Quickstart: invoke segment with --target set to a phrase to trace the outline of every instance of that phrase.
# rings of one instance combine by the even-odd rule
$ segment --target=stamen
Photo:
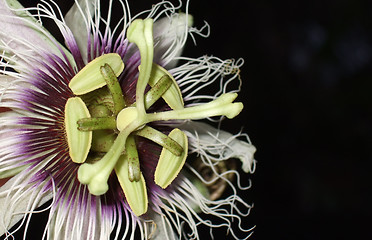
[[[150,77],[152,66],[154,50],[153,41],[153,19],[150,18],[145,20],[139,19],[134,20],[128,28],[127,33],[127,39],[131,42],[136,44],[140,52],[141,58],[141,71],[140,71],[136,87],[136,108],[137,106],[139,116],[145,115],[144,95],[145,89],[148,83]]]
[[[121,156],[118,161],[115,167],[115,171],[119,182],[124,192],[127,201],[134,214],[137,216],[139,216],[147,212],[148,205],[148,201],[147,190],[144,178],[142,174],[140,174],[139,181],[130,181],[128,173],[129,172],[128,165],[128,155],[124,154],[126,155]]]
[[[116,76],[112,68],[106,63],[103,67],[102,65],[100,69],[103,77],[107,84],[107,86],[112,96],[114,104],[114,114],[117,115],[126,105],[120,85]]]
[[[171,78],[168,77],[170,76],[164,75],[157,81],[155,85],[153,85],[151,89],[145,94],[145,106],[146,110],[152,106],[158,99],[160,99],[169,88],[172,84]]]
[[[150,78],[148,83],[151,87],[155,87],[158,81],[159,81],[165,76],[169,77],[172,83],[170,87],[162,95],[162,97],[167,104],[173,109],[180,109],[184,108],[184,104],[182,94],[180,89],[179,88],[178,84],[172,75],[165,69],[153,62]],[[140,65],[139,70],[141,73],[141,67]]]
[[[89,118],[90,114],[87,108],[82,100],[78,96],[73,98],[69,98],[66,103],[65,108],[65,128],[67,140],[69,148],[69,153],[71,158],[73,162],[78,163],[83,163],[86,159],[88,155],[91,146],[92,138],[92,132],[87,132],[79,131],[77,121],[83,118]]]
[[[180,144],[179,144],[174,140],[168,136],[157,130],[151,127],[147,126],[144,127],[144,128],[140,130],[135,132],[134,134],[148,139],[160,145],[165,148],[173,154],[177,156],[180,156],[184,150]]]
[[[126,153],[128,161],[128,173],[129,179],[131,182],[140,180],[140,173],[141,175],[139,159],[137,149],[135,140],[133,136],[131,135],[129,136],[128,137],[126,143]]]
[[[172,83],[171,79],[167,76],[166,75],[162,76],[150,90],[146,93],[144,97],[145,99],[145,108],[146,110],[150,108],[155,102],[161,98],[164,93],[168,90]],[[135,102],[130,106],[132,107],[136,107],[136,102]]]
[[[171,80],[173,84],[170,87],[162,96],[162,97],[167,104],[173,109],[180,109],[184,108],[184,104],[182,94],[180,89],[179,88],[178,84],[172,75],[165,69],[158,65],[154,63],[153,63],[152,67],[151,76],[148,83],[152,88],[164,75],[168,76]]]
[[[165,188],[176,178],[178,174],[181,170],[184,164],[187,157],[188,141],[186,134],[182,131],[178,129],[173,129],[169,135],[169,137],[175,140],[185,150],[180,156],[176,156],[167,149],[163,148],[156,168],[154,178],[155,176],[155,183],[161,187]]]
[[[101,56],[97,58],[90,62],[74,76],[71,80],[69,84],[70,89],[72,90],[74,94],[79,95],[85,94],[92,91],[102,87],[106,85],[106,82],[100,71],[100,67],[106,64],[110,65],[114,72],[117,77],[122,72],[124,68],[124,64],[119,54],[114,53],[110,53]]]

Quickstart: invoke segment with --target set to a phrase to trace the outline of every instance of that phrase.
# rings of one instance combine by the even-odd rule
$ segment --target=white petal
[[[254,154],[256,150],[255,146],[250,143],[247,135],[241,134],[234,135],[229,133],[222,130],[217,129],[205,123],[193,121],[185,122],[182,126],[178,126],[183,130],[186,130],[190,139],[190,149],[201,154],[208,154],[209,157],[217,161],[220,160],[225,160],[231,158],[238,158],[242,163],[242,167],[243,171],[253,173],[255,169],[255,165]],[[245,137],[247,141],[239,140],[238,137]],[[204,153],[202,153],[197,149],[202,149]]]
[[[0,150],[0,179],[12,177],[16,175],[27,168],[30,164],[24,164],[24,159],[20,158],[16,159],[8,156],[15,152],[14,145],[20,141],[19,134],[20,133],[14,130],[14,120],[20,115],[14,111],[5,111],[0,113],[0,140],[2,144],[2,148]],[[4,107],[7,108],[7,102],[0,101],[0,107]],[[3,80],[10,80],[10,78],[4,78],[0,77],[0,82]],[[0,85],[0,95],[5,93]]]
[[[153,26],[154,30],[155,55],[155,59],[160,59],[167,69],[173,68],[177,63],[177,61],[173,59],[180,56],[185,45],[187,37],[189,30],[193,23],[193,19],[191,15],[181,13],[179,14],[174,14],[169,17],[165,17],[157,21],[155,21]]]
[[[4,95],[8,89],[12,86],[12,82],[16,79],[13,77],[9,76],[2,74],[4,73],[0,71],[0,95]],[[0,100],[0,107],[4,107],[3,99],[1,97]]]
[[[48,193],[44,191],[44,185],[41,184],[40,186],[35,188],[31,188],[29,184],[25,184],[26,180],[25,177],[30,177],[25,174],[19,174],[11,179],[3,185],[0,189],[0,235],[3,235],[5,233],[20,220],[25,217],[25,214],[30,214],[38,207],[39,207],[52,198],[52,193],[50,192]]]
[[[88,23],[91,19],[87,19],[87,16],[93,16],[95,9],[94,1],[89,0],[77,0],[65,16],[65,22],[72,32],[78,45],[80,51],[85,62],[87,60],[88,34]]]
[[[112,213],[105,213],[100,198],[87,193],[88,190],[82,187],[77,191],[72,191],[65,197],[52,206],[47,225],[47,235],[48,239],[59,240],[71,239],[75,240],[80,239],[110,239],[110,235],[114,228],[117,217],[114,212],[116,208],[113,206]]]
[[[0,20],[1,24],[0,33],[0,37],[1,41],[0,45],[0,49],[4,51],[11,56],[17,53],[26,53],[30,56],[35,55],[39,55],[40,51],[55,53],[59,55],[60,51],[57,46],[55,39],[51,36],[49,32],[43,28],[29,12],[25,11],[22,5],[17,0],[2,0],[0,3]],[[23,62],[26,64],[33,64],[23,59],[14,59],[14,60]],[[67,50],[63,49],[62,50],[67,54]]]

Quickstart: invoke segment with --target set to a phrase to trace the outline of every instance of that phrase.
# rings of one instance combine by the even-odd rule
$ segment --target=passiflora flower
[[[127,1],[78,0],[64,17],[56,3],[46,0],[34,7],[24,8],[15,0],[0,0],[0,65],[0,110],[0,177],[2,184],[0,191],[0,232],[7,240],[16,230],[12,226],[19,221],[26,226],[26,235],[31,215],[49,209],[49,216],[43,237],[47,239],[131,239],[200,239],[199,226],[204,225],[210,228],[224,227],[234,239],[248,237],[253,230],[242,226],[242,218],[248,215],[251,206],[239,196],[239,191],[249,189],[249,184],[240,184],[239,172],[254,172],[255,162],[253,155],[256,150],[245,133],[233,135],[197,120],[204,119],[220,122],[225,118],[232,119],[242,111],[243,104],[235,101],[240,86],[239,69],[243,61],[223,60],[210,56],[203,56],[197,59],[180,56],[188,36],[209,34],[209,25],[197,29],[192,26],[193,18],[187,11],[180,13],[181,3],[176,6],[168,1],[163,1],[134,16],[130,13]],[[52,20],[65,40],[60,44],[43,26],[44,19]],[[111,24],[113,5],[122,7],[122,17],[118,23]],[[206,90],[212,83],[221,87],[215,95],[208,95]],[[228,194],[221,196],[224,189],[230,189]],[[231,159],[240,159],[241,163],[236,163]],[[107,9],[106,14],[102,14],[102,9]]]

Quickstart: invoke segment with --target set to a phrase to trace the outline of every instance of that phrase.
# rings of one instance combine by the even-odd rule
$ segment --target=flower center
[[[90,193],[94,195],[101,195],[106,193],[109,187],[107,183],[110,174],[114,171],[122,188],[130,207],[137,216],[146,213],[148,203],[146,183],[140,169],[140,165],[135,137],[137,135],[148,139],[160,145],[162,149],[154,175],[155,183],[164,189],[175,179],[182,168],[187,157],[188,143],[186,134],[178,129],[174,129],[167,135],[149,126],[150,122],[184,119],[198,119],[222,115],[232,118],[239,114],[243,107],[242,103],[233,103],[238,94],[232,93],[227,93],[208,103],[190,107],[184,107],[183,99],[177,83],[171,74],[163,68],[153,62],[154,49],[153,38],[153,19],[142,20],[138,19],[132,22],[127,31],[127,39],[138,47],[141,57],[141,63],[136,88],[136,102],[130,105],[126,101],[117,78],[124,69],[124,64],[120,56],[115,53],[102,55],[89,63],[71,80],[69,86],[76,96],[68,100],[65,107],[65,127],[70,156],[73,161],[79,164],[78,179],[82,184],[87,184]],[[161,97],[172,110],[161,112],[148,113],[147,110]],[[150,90],[146,92],[144,91],[149,84]]]

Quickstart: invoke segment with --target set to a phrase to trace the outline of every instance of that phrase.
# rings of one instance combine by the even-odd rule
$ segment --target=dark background
[[[222,58],[245,58],[245,64],[242,69],[243,89],[239,99],[245,103],[245,112],[238,118],[258,149],[256,156],[258,161],[256,173],[252,176],[253,184],[252,191],[247,193],[246,200],[256,205],[249,220],[257,225],[253,239],[372,239],[371,225],[371,176],[372,94],[372,27],[372,1],[343,0],[301,1],[282,0],[244,1],[231,0],[213,4],[209,1],[191,1],[190,12],[195,12],[195,17],[204,19],[211,24],[211,35],[209,39],[200,39],[197,48],[201,54],[211,53]],[[235,124],[230,125],[226,122],[224,126],[233,131],[238,131],[240,127]]]
[[[197,37],[197,47],[190,40],[184,55],[195,57],[207,54],[225,58],[245,58],[245,64],[242,69],[243,88],[238,100],[245,103],[245,111],[234,120],[224,122],[223,128],[233,132],[240,132],[242,124],[258,149],[256,156],[258,161],[256,173],[243,177],[253,181],[252,189],[246,192],[244,198],[255,206],[246,221],[250,226],[258,225],[251,239],[368,239],[372,237],[370,229],[371,204],[371,154],[370,147],[372,132],[372,96],[372,33],[372,0],[316,0],[310,1],[280,0],[241,1],[235,0],[223,1],[191,0],[189,11],[194,15],[196,27],[201,27],[205,19],[211,26],[211,36],[206,39]],[[148,8],[156,1],[130,1],[131,9],[135,13]],[[65,13],[71,5],[71,1],[58,1]],[[36,4],[23,1],[25,5]]]

